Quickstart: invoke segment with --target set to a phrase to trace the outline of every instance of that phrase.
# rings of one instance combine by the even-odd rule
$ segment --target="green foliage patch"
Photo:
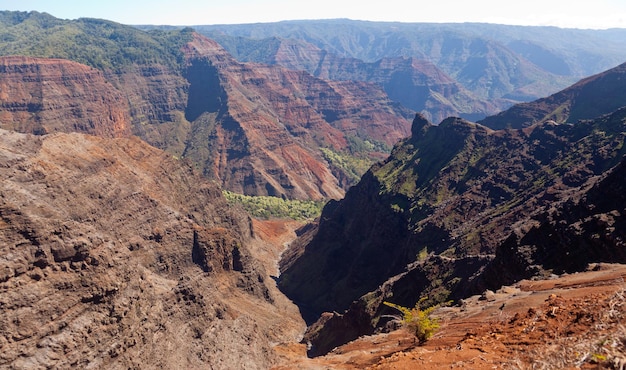
[[[98,69],[115,71],[132,64],[156,64],[171,67],[178,67],[183,60],[183,55],[180,49],[187,42],[191,40],[191,29],[187,28],[173,31],[154,30],[147,32],[132,27],[101,19],[82,18],[77,20],[62,20],[45,13],[33,12],[0,12],[0,55],[21,55],[34,57],[57,58],[72,60]]]
[[[350,152],[354,154],[362,153],[377,152],[389,153],[391,150],[393,148],[383,142],[378,141],[369,139],[363,139],[354,135],[345,137],[348,141],[349,147]]]
[[[351,183],[357,183],[361,177],[369,168],[374,162],[373,160],[352,155],[344,153],[340,153],[327,148],[320,148],[324,157],[329,163],[331,166],[337,168],[349,178]]]
[[[254,217],[264,219],[279,218],[283,219],[304,220],[312,220],[320,215],[325,202],[319,201],[288,200],[276,197],[268,196],[249,196],[223,190],[223,194],[230,203],[239,204]]]
[[[357,136],[347,136],[348,146],[347,150],[339,152],[328,148],[320,148],[323,156],[329,163],[332,168],[336,169],[349,178],[349,184],[354,184],[358,183],[365,172],[375,163],[380,159],[374,158],[373,153],[389,153],[392,149],[384,143],[371,140],[363,139]]]

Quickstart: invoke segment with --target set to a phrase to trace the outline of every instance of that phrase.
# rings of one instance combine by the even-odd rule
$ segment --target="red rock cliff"
[[[42,134],[53,132],[81,132],[106,137],[121,137],[130,135],[130,116],[127,103],[120,92],[111,84],[106,81],[101,71],[78,63],[59,59],[48,59],[17,56],[0,57],[0,127],[6,129],[27,133]]]
[[[320,148],[331,148],[336,151],[344,151],[348,146],[348,137],[359,137],[391,146],[398,140],[409,135],[408,112],[394,105],[380,88],[372,84],[345,81],[335,82],[316,78],[305,72],[289,70],[278,66],[238,62],[213,40],[197,35],[184,49],[188,64],[187,77],[190,82],[186,119],[192,122],[192,130],[209,136],[210,151],[197,150],[206,146],[206,137],[192,136],[185,155],[197,162],[205,162],[205,172],[218,178],[225,188],[248,194],[284,196],[305,199],[338,198],[343,196],[344,189],[320,152]]]

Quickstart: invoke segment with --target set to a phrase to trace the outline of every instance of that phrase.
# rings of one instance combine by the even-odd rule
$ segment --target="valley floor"
[[[283,361],[273,370],[300,369],[429,369],[452,368],[493,369],[588,369],[603,368],[626,369],[626,265],[614,264],[593,264],[586,272],[556,276],[548,280],[525,280],[513,285],[466,299],[458,306],[441,308],[434,312],[442,327],[424,346],[417,346],[410,334],[402,329],[392,332],[363,337],[337,348],[327,355],[311,359],[306,357],[305,344],[291,343],[276,345],[275,350]],[[283,245],[287,242],[289,233],[293,233],[293,223],[284,227],[275,222],[271,224],[257,223],[268,236],[268,230],[274,230],[272,237]]]

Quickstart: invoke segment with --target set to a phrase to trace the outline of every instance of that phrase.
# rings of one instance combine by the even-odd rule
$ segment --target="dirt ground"
[[[470,297],[457,306],[440,308],[432,314],[439,319],[440,328],[425,345],[418,346],[411,334],[405,329],[363,337],[335,349],[327,355],[315,358],[307,358],[305,345],[300,343],[282,343],[274,348],[283,361],[273,370],[300,369],[436,369],[462,368],[469,369],[590,369],[603,368],[626,369],[626,265],[612,264],[594,264],[585,272],[555,276],[548,280],[525,280],[494,292],[488,291],[479,296]],[[278,221],[261,227],[266,237],[271,236],[283,245],[289,241],[288,233],[293,233],[293,224],[281,227]]]

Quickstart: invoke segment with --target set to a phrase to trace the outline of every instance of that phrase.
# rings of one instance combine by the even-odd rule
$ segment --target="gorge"
[[[622,360],[626,334],[620,328],[626,306],[623,302],[624,253],[626,99],[626,49],[612,33],[470,24],[440,25],[365,24],[346,20],[249,25],[177,27],[129,26],[99,19],[64,20],[39,12],[0,12],[0,313],[0,368],[186,368],[245,369],[392,368],[398,359],[408,368],[447,358],[441,366],[470,366],[479,355],[488,366],[533,366],[546,359],[562,338],[595,340],[590,350],[604,357],[570,353],[571,363],[612,365]],[[327,203],[316,220],[260,219],[225,198],[223,192]],[[400,328],[385,300],[406,307],[440,305],[441,334],[422,347]],[[513,345],[503,350],[490,337]]]

